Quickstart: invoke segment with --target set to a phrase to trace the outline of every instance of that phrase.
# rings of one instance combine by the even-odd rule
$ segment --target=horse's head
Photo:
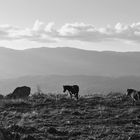
[[[64,93],[67,89],[66,86],[63,86],[63,91]]]
[[[131,89],[127,89],[127,93],[126,94],[127,96],[131,96],[132,93],[136,91],[137,90]]]

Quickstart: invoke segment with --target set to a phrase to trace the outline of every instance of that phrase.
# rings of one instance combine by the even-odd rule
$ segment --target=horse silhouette
[[[72,100],[72,95],[74,95],[74,97],[78,100],[79,86],[77,85],[64,85],[63,88],[63,92],[64,92],[68,91],[70,95],[70,96]]]
[[[5,97],[12,99],[25,98],[29,96],[30,94],[31,88],[26,86],[21,86],[23,87],[18,87],[13,91],[14,92],[9,94]]]
[[[140,100],[140,91],[138,91],[134,89],[127,89],[127,96],[131,97],[133,101],[133,104],[138,101]]]

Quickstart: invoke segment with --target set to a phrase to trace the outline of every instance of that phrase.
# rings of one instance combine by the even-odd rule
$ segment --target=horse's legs
[[[75,93],[75,97],[78,101],[78,93]]]
[[[133,98],[133,107],[136,103],[136,102]]]
[[[72,100],[72,92],[70,90],[69,93]]]

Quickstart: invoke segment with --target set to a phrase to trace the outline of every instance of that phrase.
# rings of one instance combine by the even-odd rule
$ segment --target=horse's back
[[[79,90],[79,86],[77,85],[73,85],[73,87],[76,93],[77,92],[78,94]]]

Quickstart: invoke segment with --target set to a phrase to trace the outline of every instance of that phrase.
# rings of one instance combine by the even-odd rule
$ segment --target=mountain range
[[[131,87],[139,88],[140,82],[140,52],[123,52],[101,51],[103,52],[85,50],[72,48],[68,47],[48,48],[44,47],[40,48],[35,48],[23,50],[15,50],[7,48],[0,47],[0,91],[5,94],[12,91],[16,86],[23,85],[28,85],[32,86],[33,92],[35,91],[37,86],[40,86],[44,92],[57,92],[55,91],[61,92],[62,84],[79,84],[81,87],[81,91],[83,94],[87,92],[91,93],[94,91],[98,92],[99,91],[120,90]]]

